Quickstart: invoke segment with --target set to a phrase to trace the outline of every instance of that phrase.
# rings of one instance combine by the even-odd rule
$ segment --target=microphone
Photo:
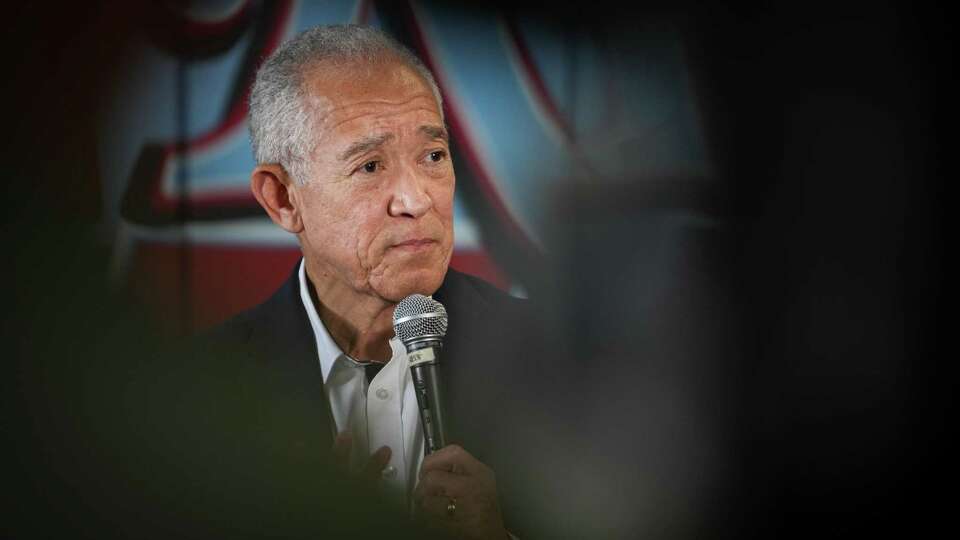
[[[425,454],[430,454],[446,445],[443,400],[439,374],[439,354],[442,347],[442,339],[447,332],[448,318],[446,310],[441,303],[421,294],[413,294],[400,301],[394,311],[393,324],[396,335],[405,346],[420,412],[420,416],[425,440]]]

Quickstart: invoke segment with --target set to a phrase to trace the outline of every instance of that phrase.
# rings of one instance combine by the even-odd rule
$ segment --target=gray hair
[[[308,178],[307,158],[313,149],[315,123],[311,117],[311,107],[307,102],[304,75],[310,68],[321,62],[344,63],[354,61],[372,62],[393,57],[410,66],[426,81],[434,94],[442,117],[442,96],[431,72],[411,51],[383,32],[369,27],[354,25],[332,25],[314,27],[299,34],[283,44],[265,60],[259,69],[250,95],[249,106],[249,126],[254,157],[258,164],[279,163],[298,183],[305,184]]]

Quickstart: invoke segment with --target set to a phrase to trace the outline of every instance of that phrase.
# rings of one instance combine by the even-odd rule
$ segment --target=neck
[[[393,352],[388,342],[394,335],[392,319],[396,304],[375,296],[360,293],[344,284],[330,273],[315,267],[307,260],[306,269],[308,286],[319,316],[330,335],[343,352],[355,359],[362,361],[389,361]]]

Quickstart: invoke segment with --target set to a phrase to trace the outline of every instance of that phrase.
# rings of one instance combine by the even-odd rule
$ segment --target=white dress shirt
[[[382,486],[398,501],[406,504],[415,485],[423,457],[424,444],[418,406],[412,382],[405,348],[396,336],[389,341],[393,355],[369,384],[366,379],[365,368],[366,362],[359,362],[344,353],[333,340],[320,318],[309,291],[304,263],[301,259],[299,274],[301,298],[315,336],[325,391],[332,410],[334,435],[349,430],[354,438],[350,466],[355,469],[361,468],[379,447],[388,446],[391,450],[390,460],[383,472]]]

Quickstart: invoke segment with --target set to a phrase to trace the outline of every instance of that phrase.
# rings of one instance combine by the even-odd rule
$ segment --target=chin
[[[412,270],[393,275],[384,276],[379,283],[372,284],[381,297],[392,302],[398,302],[412,294],[432,295],[441,285],[446,273],[446,264],[441,271],[435,268]]]

